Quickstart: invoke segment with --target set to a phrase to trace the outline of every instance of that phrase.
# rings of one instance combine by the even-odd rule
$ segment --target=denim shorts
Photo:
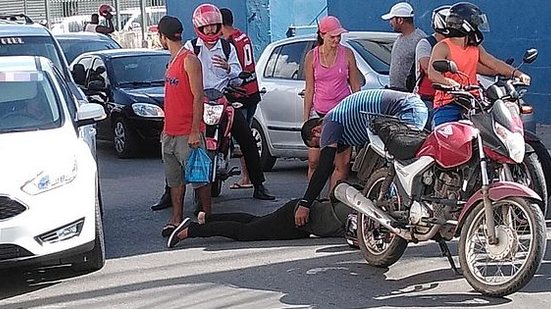
[[[421,130],[425,127],[428,117],[428,109],[426,105],[419,97],[415,96],[411,96],[403,102],[402,110],[396,114],[396,117],[403,121],[415,126],[417,129]]]
[[[446,105],[445,105],[434,110],[433,117],[433,128],[441,124],[451,122],[458,121],[462,119],[463,107],[456,104],[451,103]]]

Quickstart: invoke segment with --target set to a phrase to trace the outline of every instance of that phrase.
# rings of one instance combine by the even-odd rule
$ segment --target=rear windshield
[[[348,42],[354,49],[368,64],[373,70],[380,74],[388,75],[390,66],[390,58],[392,46],[394,42],[394,39],[355,39],[353,40],[349,40]]]
[[[0,72],[0,115],[0,133],[26,131],[55,128],[61,126],[61,111],[50,79],[42,73],[34,72]]]
[[[25,36],[19,37],[16,36],[12,37],[4,37],[0,38],[0,56],[42,56],[50,59],[58,69],[63,72],[66,70],[63,66],[52,37],[48,36]]]
[[[68,39],[57,39],[62,48],[68,63],[72,63],[73,60],[82,53],[99,51],[101,50],[121,48],[113,41],[91,41]]]

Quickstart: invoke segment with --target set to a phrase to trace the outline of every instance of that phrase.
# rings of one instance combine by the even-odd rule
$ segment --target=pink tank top
[[[345,47],[339,45],[337,49],[337,54],[335,63],[330,67],[324,67],[320,61],[320,56],[319,47],[314,47],[313,69],[314,67],[314,84],[315,86],[313,102],[313,108],[317,113],[326,114],[337,105],[346,97],[352,93],[348,82],[349,74],[348,65],[345,52]]]

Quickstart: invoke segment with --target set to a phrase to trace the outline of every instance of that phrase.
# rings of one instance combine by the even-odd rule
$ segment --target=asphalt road
[[[169,218],[169,211],[152,212],[149,208],[163,191],[163,173],[160,160],[154,149],[141,158],[129,160],[117,160],[108,143],[99,143],[100,167],[105,214],[105,230],[108,261],[102,270],[91,274],[74,274],[66,267],[0,273],[0,308],[170,308],[369,308],[373,307],[424,308],[432,307],[479,308],[551,308],[551,245],[549,241],[544,263],[533,280],[519,293],[500,299],[484,297],[474,292],[463,278],[454,275],[434,242],[410,246],[400,261],[388,269],[380,269],[368,266],[357,251],[349,248],[341,239],[311,239],[296,241],[279,241],[239,243],[220,238],[186,240],[177,248],[168,250],[159,230]],[[267,174],[269,189],[279,197],[275,202],[252,200],[252,190],[228,190],[230,182],[226,183],[221,196],[215,200],[214,212],[243,211],[258,214],[269,213],[290,199],[299,196],[305,188],[306,163],[298,161],[277,162],[275,171]],[[456,251],[455,243],[450,244],[452,252]],[[190,204],[189,194],[185,200]]]

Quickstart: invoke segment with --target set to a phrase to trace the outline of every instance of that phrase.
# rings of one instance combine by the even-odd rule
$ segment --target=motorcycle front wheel
[[[407,241],[383,228],[376,222],[364,214],[358,213],[358,244],[364,258],[370,265],[378,267],[387,267],[398,261],[406,250],[408,243]],[[364,195],[371,200],[376,200],[379,194],[382,185],[388,173],[388,168],[382,168],[375,171],[367,181],[365,186]],[[389,190],[385,194],[385,198],[397,198],[397,191],[394,185],[391,185]]]
[[[479,203],[468,215],[461,231],[458,251],[461,268],[468,283],[477,291],[487,296],[500,297],[511,294],[521,289],[531,280],[542,261],[546,245],[546,231],[544,218],[538,205],[527,199],[518,197],[509,197],[492,203],[496,235],[499,241],[494,245],[490,245],[487,240],[486,220],[483,202]]]

